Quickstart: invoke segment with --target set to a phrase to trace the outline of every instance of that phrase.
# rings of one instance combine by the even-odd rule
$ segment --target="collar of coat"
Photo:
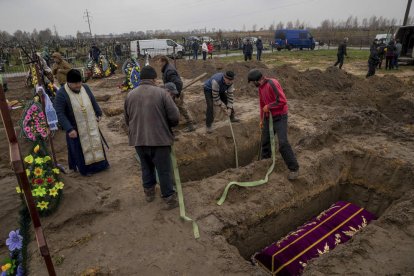
[[[149,85],[156,86],[156,84],[151,81],[153,80],[145,79],[141,81],[140,85]]]

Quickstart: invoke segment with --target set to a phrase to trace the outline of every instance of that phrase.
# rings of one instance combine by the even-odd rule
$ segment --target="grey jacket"
[[[139,86],[128,93],[124,106],[124,110],[125,120],[128,127],[129,145],[132,146],[169,146],[173,144],[174,139],[171,128],[179,124],[179,110],[171,97],[165,89],[156,86],[147,80],[143,80]]]

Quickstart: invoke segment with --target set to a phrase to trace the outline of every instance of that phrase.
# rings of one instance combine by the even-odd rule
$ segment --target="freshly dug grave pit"
[[[397,202],[402,196],[412,189],[412,180],[414,173],[414,168],[408,164],[403,164],[397,159],[389,159],[368,152],[360,153],[356,155],[347,153],[342,157],[351,157],[347,166],[343,167],[335,182],[325,183],[319,191],[317,187],[308,187],[308,192],[303,191],[303,194],[280,209],[280,206],[274,206],[274,211],[268,210],[262,216],[259,212],[254,217],[246,218],[246,224],[228,226],[222,229],[222,233],[225,237],[228,243],[236,247],[243,258],[250,261],[253,254],[261,250],[272,243],[277,241],[322,212],[338,201],[346,201],[364,208],[379,218],[387,213],[388,207],[393,206],[393,202]],[[271,181],[266,185],[276,185]],[[336,154],[337,160],[341,158]],[[322,182],[325,176],[321,176]]]
[[[251,260],[252,255],[274,242],[285,236],[289,233],[330,207],[333,204],[339,201],[345,201],[350,202],[364,208],[379,217],[380,217],[393,201],[393,199],[387,195],[379,193],[373,189],[369,189],[363,186],[353,184],[349,183],[338,183],[305,202],[298,202],[293,206],[286,210],[271,215],[259,221],[257,225],[251,226],[247,229],[230,231],[226,234],[228,242],[237,247],[241,256],[247,260]]]

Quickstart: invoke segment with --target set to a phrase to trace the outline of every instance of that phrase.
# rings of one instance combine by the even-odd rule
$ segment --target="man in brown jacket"
[[[66,83],[67,79],[66,78],[67,74],[72,68],[72,67],[67,61],[63,60],[61,55],[58,51],[52,54],[52,55],[54,62],[53,66],[52,67],[52,72],[55,77],[58,81],[58,83],[62,86]]]
[[[156,181],[155,168],[158,172],[161,195],[166,204],[166,209],[171,209],[178,206],[177,197],[173,186],[172,165],[170,157],[171,149],[174,139],[171,128],[178,125],[179,119],[179,111],[172,98],[165,89],[156,86],[155,81],[157,74],[153,67],[149,66],[144,66],[141,70],[141,82],[139,86],[128,93],[124,106],[124,110],[125,120],[128,128],[129,145],[134,146],[141,162],[142,178],[145,196],[148,202],[154,201],[155,195],[155,189]]]

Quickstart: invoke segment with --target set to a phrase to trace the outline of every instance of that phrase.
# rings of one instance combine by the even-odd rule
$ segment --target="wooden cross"
[[[20,187],[23,192],[26,205],[29,211],[34,228],[39,250],[44,259],[47,270],[50,276],[54,276],[56,275],[45,237],[43,231],[40,221],[39,215],[37,211],[28,179],[25,170],[21,155],[20,147],[17,138],[11,118],[3,87],[0,84],[0,110],[2,119],[7,135],[9,145],[11,165],[13,169]]]

